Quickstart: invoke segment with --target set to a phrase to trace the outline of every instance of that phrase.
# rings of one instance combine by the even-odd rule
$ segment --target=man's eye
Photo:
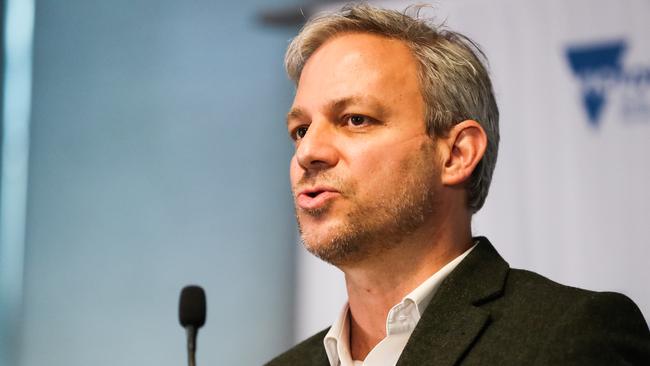
[[[359,115],[353,115],[348,118],[349,123],[354,126],[360,126],[368,122],[368,121],[367,117]]]
[[[294,130],[294,139],[296,140],[301,139],[306,135],[308,128],[307,126],[302,126],[300,127],[299,127]]]

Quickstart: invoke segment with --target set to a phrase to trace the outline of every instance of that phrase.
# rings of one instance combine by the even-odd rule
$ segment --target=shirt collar
[[[476,242],[472,247],[448,263],[403,298],[401,302],[392,307],[388,314],[386,322],[386,331],[387,337],[398,334],[408,333],[410,335],[442,282],[469,253],[476,247]],[[353,365],[349,345],[349,304],[346,303],[324,339],[325,350],[331,365]]]
[[[331,365],[350,364],[352,361],[349,346],[349,305],[347,302],[344,306],[337,319],[333,324],[324,339],[324,344],[329,361]]]
[[[473,246],[451,261],[422,283],[410,293],[405,296],[404,300],[411,300],[416,306],[419,316],[421,316],[433,297],[439,287],[443,281],[456,267],[476,246],[478,242],[475,242]]]

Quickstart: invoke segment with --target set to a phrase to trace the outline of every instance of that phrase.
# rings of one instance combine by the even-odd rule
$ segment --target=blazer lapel
[[[482,330],[489,325],[490,313],[478,306],[501,295],[509,266],[499,255],[486,238],[480,237],[477,246],[456,268],[443,282],[431,301],[411,336],[397,364],[398,366],[415,365],[425,365],[448,366],[455,365],[470,348],[472,344],[480,335]]]

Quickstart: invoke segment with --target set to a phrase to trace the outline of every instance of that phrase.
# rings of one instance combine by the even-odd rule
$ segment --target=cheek
[[[355,152],[354,157],[350,161],[356,171],[365,174],[369,174],[373,175],[378,174],[383,174],[390,175],[394,168],[398,166],[401,159],[399,151],[395,151],[391,146],[381,145],[376,146],[368,146]]]
[[[369,194],[374,195],[386,188],[386,185],[392,185],[394,180],[398,174],[397,170],[398,166],[392,159],[390,155],[386,154],[385,149],[368,149],[359,154],[355,154],[350,161],[349,175],[351,179],[359,188],[358,194],[365,195],[361,192],[365,191]]]
[[[421,141],[411,141],[407,144],[376,146],[372,148],[366,149],[358,154],[355,154],[355,158],[351,160],[352,165],[351,171],[357,180],[361,182],[365,181],[368,186],[375,187],[381,191],[390,190],[389,186],[395,186],[412,174],[425,169],[424,164],[433,164],[433,158],[429,151],[424,151],[426,148]]]
[[[369,155],[355,161],[356,169],[357,171],[373,180],[382,179],[390,175],[390,169],[391,161],[381,158],[376,155],[372,156]]]

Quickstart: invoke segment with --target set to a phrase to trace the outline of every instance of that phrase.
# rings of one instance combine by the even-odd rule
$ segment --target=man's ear
[[[481,160],[485,152],[487,144],[487,135],[479,123],[473,120],[465,120],[452,127],[446,137],[441,139],[445,147],[444,164],[442,167],[441,178],[443,185],[452,186],[461,184],[469,179],[476,166]]]

